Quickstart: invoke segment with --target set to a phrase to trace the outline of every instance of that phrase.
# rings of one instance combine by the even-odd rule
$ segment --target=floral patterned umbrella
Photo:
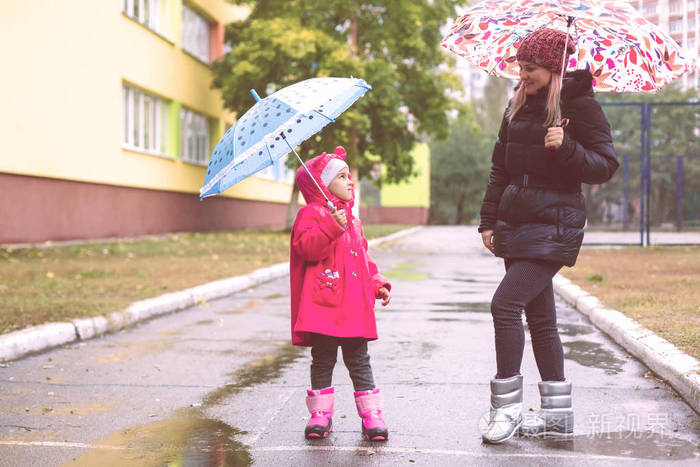
[[[577,50],[570,58],[565,71],[588,68],[594,77],[594,89],[598,91],[621,92],[654,92],[694,67],[693,63],[682,55],[681,47],[659,28],[642,17],[626,2],[605,0],[485,0],[470,8],[455,23],[440,44],[457,55],[468,59],[474,64],[492,74],[518,80],[517,50],[524,38],[532,31],[545,27],[566,31],[568,19],[573,17],[573,28],[570,32],[576,43]]]

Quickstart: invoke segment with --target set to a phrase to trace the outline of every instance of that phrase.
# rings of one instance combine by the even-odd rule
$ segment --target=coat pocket
[[[328,275],[320,272],[315,278],[312,290],[312,300],[315,304],[328,307],[336,306],[340,304],[342,300],[342,285],[341,278]]]

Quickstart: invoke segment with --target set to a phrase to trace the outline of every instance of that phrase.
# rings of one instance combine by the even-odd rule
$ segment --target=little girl
[[[334,407],[334,389],[332,385],[332,373],[336,362],[338,346],[342,347],[343,358],[353,383],[356,406],[362,421],[362,433],[366,440],[388,440],[388,430],[382,417],[383,399],[379,389],[375,388],[367,348],[367,341],[377,339],[374,305],[375,299],[381,299],[384,306],[389,303],[391,286],[379,272],[367,253],[368,244],[364,236],[360,220],[353,216],[354,192],[348,166],[345,162],[346,151],[338,146],[332,154],[324,153],[312,159],[306,164],[319,186],[317,187],[302,166],[296,173],[296,182],[307,203],[298,213],[291,233],[290,262],[292,344],[311,347],[311,389],[307,390],[306,403],[311,417],[305,429],[305,438],[325,438],[332,429],[332,418]],[[332,212],[320,191],[320,187],[335,207]]]

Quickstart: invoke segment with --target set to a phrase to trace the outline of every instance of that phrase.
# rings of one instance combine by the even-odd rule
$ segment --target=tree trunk
[[[293,186],[290,202],[288,206],[287,214],[285,224],[285,229],[287,232],[291,232],[297,213],[299,209],[299,204],[298,200],[299,196],[299,189],[296,183],[294,183]]]

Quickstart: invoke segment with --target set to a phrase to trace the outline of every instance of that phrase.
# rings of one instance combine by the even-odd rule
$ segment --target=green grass
[[[29,326],[51,321],[64,321],[76,318],[103,315],[126,308],[132,302],[191,287],[215,280],[242,274],[289,259],[289,233],[281,231],[236,231],[238,232],[176,234],[125,241],[91,243],[45,248],[0,248],[0,333],[6,333]],[[378,225],[364,227],[368,238],[380,237],[407,227]]]
[[[700,246],[675,246],[671,247],[631,247],[620,249],[583,249],[574,268],[563,268],[562,273],[584,289],[599,298],[604,304],[629,316],[694,357],[700,360]]]

